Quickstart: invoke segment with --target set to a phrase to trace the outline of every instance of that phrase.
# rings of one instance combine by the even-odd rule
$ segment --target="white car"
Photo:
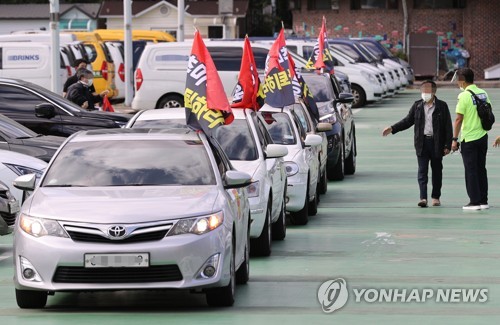
[[[297,103],[292,105],[281,108],[275,108],[265,104],[258,113],[259,117],[264,123],[275,143],[285,145],[288,149],[288,153],[284,158],[288,181],[287,186],[286,209],[290,214],[291,220],[293,224],[304,225],[308,223],[309,210],[314,211],[316,210],[318,192],[317,187],[320,171],[320,164],[317,153],[317,147],[321,146],[323,142],[323,138],[316,134],[307,134],[301,124],[297,115],[294,111],[294,107],[301,104]],[[331,124],[328,125],[331,130]]]
[[[234,121],[230,124],[219,127],[213,132],[215,137],[236,169],[247,173],[252,176],[253,183],[248,187],[248,194],[252,220],[250,233],[251,241],[251,254],[258,256],[270,256],[272,239],[283,240],[286,235],[285,199],[287,178],[282,157],[288,153],[287,148],[282,145],[274,144],[267,130],[252,109],[233,109]],[[185,108],[169,108],[168,109],[146,110],[138,113],[129,121],[127,128],[167,128],[186,127]]]
[[[183,289],[206,293],[207,303],[212,306],[229,306],[234,303],[235,283],[247,283],[249,275],[249,240],[250,212],[246,188],[251,182],[251,175],[234,170],[221,148],[203,134],[188,130],[121,129],[83,131],[72,135],[55,155],[37,186],[34,175],[23,175],[16,179],[15,186],[24,190],[34,190],[21,209],[15,229],[14,248],[14,279],[17,303],[20,308],[43,308],[47,302],[47,295],[65,291],[82,292],[108,290]]]
[[[16,152],[4,150],[0,150],[0,180],[8,186],[12,194],[19,203],[23,202],[23,191],[13,187],[12,184],[15,179],[19,176],[29,174],[36,174],[38,179],[42,176],[43,171],[47,167],[47,163],[37,158]]]

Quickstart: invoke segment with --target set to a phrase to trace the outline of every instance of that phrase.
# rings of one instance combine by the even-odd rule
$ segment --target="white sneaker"
[[[487,204],[481,204],[480,207],[482,209],[489,209],[489,205]]]
[[[481,206],[480,205],[476,205],[468,204],[464,206],[463,205],[463,210],[481,210]]]

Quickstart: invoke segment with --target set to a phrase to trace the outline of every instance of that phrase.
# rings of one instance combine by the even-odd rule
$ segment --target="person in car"
[[[414,145],[416,150],[418,165],[418,182],[420,190],[420,199],[418,206],[423,207],[427,207],[427,192],[428,174],[429,162],[432,169],[432,206],[441,206],[440,200],[442,183],[442,171],[443,167],[442,160],[444,156],[450,153],[453,133],[450,112],[447,103],[439,99],[435,96],[437,88],[436,84],[430,80],[426,80],[421,85],[420,89],[422,98],[413,104],[407,116],[395,124],[383,130],[383,136],[396,133],[407,129],[414,125]]]
[[[82,107],[83,109],[92,110],[96,109],[95,104],[102,103],[103,97],[107,95],[108,91],[106,90],[102,92],[98,95],[93,94],[90,87],[93,85],[93,73],[86,69],[82,68],[77,71],[77,77],[78,81],[70,86],[69,86],[67,94],[67,99]]]

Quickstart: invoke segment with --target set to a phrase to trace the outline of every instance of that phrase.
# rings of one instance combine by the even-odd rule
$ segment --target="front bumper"
[[[49,236],[35,238],[21,230],[17,229],[14,243],[15,287],[22,290],[65,291],[88,291],[111,290],[144,289],[200,289],[210,287],[218,287],[227,285],[230,280],[230,273],[229,268],[231,248],[231,232],[223,226],[203,235],[187,234],[168,237],[155,241],[122,244],[73,241],[72,239]],[[112,254],[149,253],[149,267],[141,268],[99,268],[107,277],[111,277],[111,281],[105,282],[95,280],[94,268],[84,268],[84,255],[89,254]],[[219,260],[215,274],[208,279],[196,278],[208,259],[215,254],[219,254]],[[20,257],[27,259],[34,267],[42,281],[36,282],[25,279],[22,275]],[[149,282],[150,273],[157,269],[163,270],[168,269],[168,275],[159,271]],[[121,271],[130,272],[129,280],[120,279]],[[67,275],[63,281],[60,275],[63,270]],[[113,277],[115,271],[117,278]]]

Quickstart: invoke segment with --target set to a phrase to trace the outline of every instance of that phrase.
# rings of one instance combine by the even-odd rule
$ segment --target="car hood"
[[[252,176],[253,179],[257,170],[260,164],[260,160],[250,161],[243,161],[231,160],[231,163],[235,169],[236,168],[239,171],[245,172]]]
[[[288,152],[288,154],[284,157],[284,161],[293,161],[295,160],[295,156],[303,149],[299,148],[296,146],[287,146]]]
[[[160,221],[198,215],[209,214],[219,207],[215,204],[218,196],[218,190],[216,186],[145,186],[141,187],[107,187],[85,188],[57,188],[39,187],[22,207],[29,207],[27,214],[38,217],[77,222],[102,223],[130,223]]]
[[[40,136],[31,138],[23,139],[21,140],[24,145],[36,147],[41,147],[50,149],[57,150],[62,143],[66,140],[66,138],[58,136]]]

